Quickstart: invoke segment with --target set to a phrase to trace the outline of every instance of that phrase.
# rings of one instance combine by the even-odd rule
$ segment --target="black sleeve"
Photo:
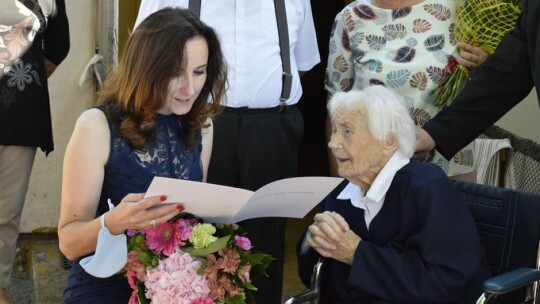
[[[515,29],[504,37],[496,50],[481,66],[451,105],[446,107],[437,115],[423,126],[436,142],[437,150],[445,157],[449,159],[484,131],[496,122],[529,94],[534,85],[532,68],[527,37],[527,6],[525,2],[523,11],[519,17]],[[536,43],[535,40],[528,43]]]
[[[66,57],[69,51],[70,47],[69,26],[65,8],[65,4],[64,0],[55,0],[57,9],[56,14],[50,16],[47,24],[47,28],[44,37],[44,57],[58,66]]]
[[[298,241],[296,250],[297,250],[298,271],[300,279],[305,286],[309,288],[311,283],[311,276],[313,271],[313,267],[321,256],[317,252],[310,247],[306,252],[302,252],[302,244],[305,237],[307,230],[300,238]]]

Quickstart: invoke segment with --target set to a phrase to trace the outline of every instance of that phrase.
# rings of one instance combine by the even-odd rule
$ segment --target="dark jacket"
[[[462,198],[440,168],[433,164],[412,161],[397,172],[386,195],[384,203],[380,211],[371,222],[368,230],[366,226],[362,209],[354,207],[349,201],[335,199],[347,183],[346,181],[335,189],[322,204],[322,210],[335,211],[343,216],[353,231],[360,236],[362,240],[356,250],[352,266],[331,259],[327,260],[323,270],[323,281],[322,288],[327,298],[320,303],[356,304],[364,303],[473,303],[482,293],[482,282],[489,277],[489,269],[477,231],[475,223]],[[299,245],[298,250],[299,271],[303,282],[307,284],[314,263],[321,256],[311,248],[307,254],[301,254]]]
[[[60,64],[66,57],[70,48],[69,27],[64,0],[51,0],[47,1],[1,1],[0,14],[0,41],[7,46],[0,47],[0,145],[7,146],[21,146],[40,147],[47,154],[54,150],[48,82],[44,58],[56,65]],[[33,14],[27,15],[17,4],[23,4]],[[39,29],[35,28],[35,24],[39,24]]]
[[[522,12],[517,22],[516,28],[505,36],[494,53],[484,62],[452,104],[444,109],[436,116],[425,124],[423,128],[432,136],[437,145],[437,150],[448,159],[497,121],[528,95],[535,85],[538,97],[540,94],[540,41],[536,40],[540,38],[540,1],[534,0],[524,0]]]

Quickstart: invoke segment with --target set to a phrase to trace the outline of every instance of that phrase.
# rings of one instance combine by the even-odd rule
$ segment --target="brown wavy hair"
[[[158,111],[164,106],[170,80],[181,72],[185,64],[185,51],[187,42],[196,37],[201,37],[206,40],[208,47],[207,79],[198,97],[188,113],[178,116],[184,135],[184,141],[186,148],[190,149],[196,146],[202,129],[205,125],[206,120],[221,110],[221,102],[226,89],[226,67],[218,38],[213,29],[201,21],[190,10],[182,9],[165,8],[150,15],[130,34],[118,66],[106,79],[99,103],[111,102],[107,108],[107,114],[119,128],[121,135],[136,149],[148,147],[155,138],[154,133]]]

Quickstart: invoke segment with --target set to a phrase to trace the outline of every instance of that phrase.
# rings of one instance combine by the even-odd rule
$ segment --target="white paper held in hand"
[[[206,221],[216,223],[235,223],[247,219],[263,217],[279,217],[302,218],[321,201],[341,182],[344,178],[311,176],[309,177],[298,177],[283,179],[267,184],[255,192],[243,189],[199,182],[161,177],[155,177],[146,192],[145,197],[161,195],[167,195],[167,200],[163,203],[183,203],[186,211]]]

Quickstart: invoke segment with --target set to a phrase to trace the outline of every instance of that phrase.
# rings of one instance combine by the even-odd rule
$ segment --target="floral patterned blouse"
[[[2,0],[0,12],[0,145],[38,146],[47,153],[51,152],[53,148],[51,117],[44,58],[57,65],[66,57],[69,49],[69,32],[64,0]]]
[[[336,16],[331,35],[325,88],[331,93],[365,88],[370,85],[384,85],[391,88],[404,97],[413,119],[417,125],[421,126],[441,110],[434,104],[435,96],[434,92],[441,81],[446,75],[445,68],[450,59],[458,52],[457,45],[453,32],[455,22],[456,0],[426,0],[413,6],[399,9],[382,9],[371,4],[371,0],[356,0],[346,7]],[[472,147],[468,146],[449,161],[436,152],[434,160],[449,176],[467,173],[473,170],[473,156]]]

